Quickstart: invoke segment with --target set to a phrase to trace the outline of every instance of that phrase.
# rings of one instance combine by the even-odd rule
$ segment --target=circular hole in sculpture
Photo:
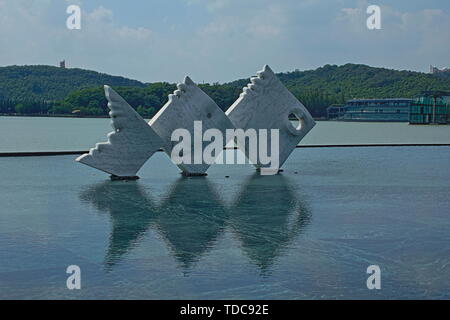
[[[211,118],[212,116],[212,114],[211,113],[207,113],[207,118]]]
[[[302,128],[302,124],[303,120],[296,114],[294,113],[290,113],[288,117],[290,122],[295,129],[297,130],[301,130]]]

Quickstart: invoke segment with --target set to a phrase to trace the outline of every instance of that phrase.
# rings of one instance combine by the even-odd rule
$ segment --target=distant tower
[[[440,69],[431,65],[430,66],[430,73],[435,74],[441,74],[446,73],[444,74],[450,73],[450,68],[446,68]]]
[[[62,68],[65,69],[66,67],[65,60],[61,60],[63,61],[60,61],[59,65],[61,69]]]
[[[434,66],[430,65],[430,73],[432,74],[436,74],[440,72],[441,70],[438,68]]]

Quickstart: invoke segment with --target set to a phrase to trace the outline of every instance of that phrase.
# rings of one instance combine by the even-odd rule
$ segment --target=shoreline
[[[87,116],[81,115],[61,114],[25,114],[27,115],[19,114],[10,114],[0,113],[0,117],[34,117],[39,118],[37,117],[50,118],[110,118],[109,116],[105,115],[94,116],[94,115]]]
[[[44,118],[65,118],[78,119],[76,118],[83,119],[110,119],[110,116],[106,115],[93,116],[93,115],[88,116],[82,115],[57,114],[46,114],[48,115],[37,114],[39,115],[33,114],[24,115],[20,114],[10,114],[0,113],[0,117],[21,117]],[[441,126],[450,125],[450,123],[428,124],[412,124],[407,121],[383,121],[377,120],[379,121],[367,120],[338,120],[322,118],[312,118],[316,121],[325,122],[331,122],[354,123],[406,123],[410,125],[427,126]],[[144,118],[144,120],[148,121],[152,118]],[[289,120],[295,120],[294,118]]]
[[[380,147],[450,147],[450,144],[442,143],[378,143],[372,144],[321,144],[301,145],[297,145],[295,149],[302,148],[357,148]],[[89,153],[90,150],[72,150],[68,151],[38,151],[16,152],[0,152],[0,158],[7,157],[24,157],[51,156],[74,155],[79,155]],[[223,150],[238,150],[238,147],[224,147]],[[157,152],[163,152],[163,149],[158,149]]]
[[[91,118],[95,119],[100,118],[108,119],[111,117],[108,115],[102,115],[96,116],[92,115],[86,116],[88,115],[82,115],[60,114],[25,114],[27,115],[19,114],[10,114],[0,113],[0,117],[31,117],[40,118],[38,117],[47,118],[82,118],[86,119],[87,118]],[[312,118],[316,121],[329,121],[328,119],[324,118]],[[145,119],[149,119],[151,118],[142,117]]]

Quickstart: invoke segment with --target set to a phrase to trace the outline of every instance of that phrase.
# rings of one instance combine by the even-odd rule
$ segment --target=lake
[[[109,119],[103,118],[56,118],[34,117],[0,117],[0,152],[53,151],[86,150],[94,146],[96,142],[106,141],[106,134],[112,130]],[[415,143],[419,144],[434,143],[439,144],[450,143],[450,125],[431,126],[410,125],[406,123],[374,123],[318,121],[316,127],[302,140],[301,145],[332,144],[402,144]]]
[[[331,148],[296,149],[284,165],[284,173],[273,176],[258,176],[251,165],[212,165],[206,177],[183,178],[164,152],[156,153],[139,172],[140,180],[131,182],[117,181],[111,182],[106,174],[75,162],[73,156],[0,158],[0,299],[342,299],[450,299],[450,147],[423,147]],[[109,131],[108,119],[0,118],[1,151],[47,151],[89,148]],[[303,143],[307,144],[364,143],[449,143],[449,126],[409,126],[405,124],[391,124],[320,122]],[[70,264],[81,267],[81,290],[68,290],[66,269]],[[369,290],[366,285],[369,265],[379,265],[381,272],[381,290]]]

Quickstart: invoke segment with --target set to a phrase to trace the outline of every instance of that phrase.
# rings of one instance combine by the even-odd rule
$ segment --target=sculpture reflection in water
[[[268,272],[273,262],[303,230],[308,225],[311,215],[306,203],[294,194],[286,178],[281,175],[262,177],[256,173],[246,181],[231,206],[226,206],[223,200],[211,185],[209,179],[181,178],[175,182],[166,196],[157,204],[140,182],[115,183],[109,181],[92,186],[79,195],[82,200],[93,204],[97,210],[110,213],[112,223],[112,229],[109,241],[109,247],[105,259],[105,266],[109,269],[136,245],[147,230],[152,229],[158,231],[183,269],[187,272],[209,248],[214,247],[218,237],[227,229],[233,232],[239,240],[242,251],[260,268],[262,273]]]

